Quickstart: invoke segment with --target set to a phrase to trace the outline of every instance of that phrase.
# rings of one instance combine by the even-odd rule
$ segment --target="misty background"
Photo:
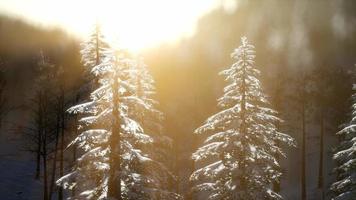
[[[182,39],[174,44],[164,44],[145,50],[142,54],[156,82],[157,92],[156,97],[165,116],[164,126],[166,134],[173,138],[172,167],[179,180],[175,190],[185,195],[187,199],[192,198],[189,192],[189,176],[196,167],[190,158],[191,154],[201,142],[200,137],[192,133],[209,116],[219,110],[215,102],[223,93],[224,79],[217,73],[233,64],[229,54],[239,45],[240,37],[245,36],[255,45],[257,53],[256,64],[261,71],[262,84],[271,101],[272,107],[278,110],[284,122],[281,129],[295,138],[299,144],[301,136],[301,103],[306,102],[307,166],[307,189],[308,199],[320,199],[320,190],[318,186],[320,131],[320,108],[326,108],[325,120],[324,169],[324,190],[327,200],[330,196],[328,190],[330,183],[335,180],[333,173],[332,148],[336,146],[338,139],[335,133],[346,120],[350,111],[354,65],[356,61],[356,2],[351,0],[330,0],[298,1],[267,0],[263,1],[251,0],[240,0],[233,8],[223,4],[199,19],[194,36]],[[1,199],[37,199],[41,197],[40,182],[33,181],[34,157],[22,148],[26,142],[21,131],[13,131],[14,127],[29,123],[29,101],[34,94],[33,89],[36,78],[36,69],[40,52],[44,51],[51,63],[62,66],[67,70],[66,81],[69,88],[76,88],[82,76],[83,67],[80,62],[79,47],[80,39],[60,29],[35,25],[3,14],[0,18],[0,64],[5,72],[7,105],[11,110],[2,121],[0,136],[0,189]],[[287,159],[281,160],[285,172],[282,178],[282,195],[287,199],[299,199],[300,193],[301,150],[299,145],[296,149],[288,149]],[[306,80],[306,95],[302,99],[300,93],[302,85],[302,80]]]

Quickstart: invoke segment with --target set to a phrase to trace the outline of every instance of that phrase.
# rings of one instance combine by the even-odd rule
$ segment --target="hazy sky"
[[[225,0],[223,1],[215,0],[120,0],[0,0],[0,12],[6,14],[24,18],[32,22],[43,25],[58,26],[64,27],[69,32],[81,35],[87,34],[93,23],[98,20],[103,24],[103,28],[116,40],[128,48],[135,49],[140,49],[148,46],[152,46],[158,43],[168,41],[173,41],[183,36],[192,34],[196,23],[199,17],[223,2],[230,5],[233,0]]]

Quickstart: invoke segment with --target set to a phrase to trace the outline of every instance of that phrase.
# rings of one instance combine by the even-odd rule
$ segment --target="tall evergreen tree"
[[[146,134],[138,122],[131,118],[129,113],[136,107],[140,107],[151,110],[151,106],[146,103],[135,95],[135,87],[132,83],[132,78],[135,77],[135,71],[132,67],[132,61],[114,52],[106,51],[107,55],[103,62],[92,69],[92,73],[97,77],[100,87],[90,94],[91,101],[86,103],[75,106],[69,109],[69,112],[87,114],[80,121],[84,130],[71,144],[75,144],[84,151],[83,155],[79,158],[77,164],[71,173],[61,178],[58,182],[64,184],[64,187],[70,189],[76,188],[76,198],[103,199],[111,198],[122,199],[175,199],[180,197],[174,193],[161,189],[160,181],[160,177],[169,173],[167,169],[161,164],[149,158],[147,154],[144,153],[138,148],[153,141],[152,137]],[[151,172],[150,174],[138,173],[144,171],[140,168],[151,169],[148,171],[155,171],[160,170],[159,176],[154,176]]]
[[[137,58],[133,66],[136,73],[134,80],[135,90],[136,96],[152,108],[150,109],[146,109],[141,106],[136,106],[131,114],[133,119],[137,121],[145,131],[145,132],[153,138],[153,142],[142,147],[145,152],[147,152],[150,157],[158,162],[160,162],[164,167],[169,166],[171,158],[169,154],[172,147],[172,139],[165,134],[164,133],[162,125],[163,118],[163,113],[157,109],[159,103],[153,98],[156,93],[154,82],[155,83],[153,78],[150,73],[146,64],[144,63],[143,58]],[[152,171],[148,173],[156,173],[156,176],[160,177],[161,188],[167,190],[172,190],[172,186],[175,182],[175,176],[168,170],[169,174],[161,176],[158,171]]]
[[[100,24],[96,23],[86,40],[81,43],[81,48],[80,52],[81,56],[81,61],[85,67],[85,73],[84,77],[85,77],[86,84],[82,86],[81,90],[85,97],[87,97],[92,89],[96,88],[101,85],[98,82],[98,78],[90,71],[95,67],[103,62],[107,52],[106,52],[110,46],[105,38]]]
[[[136,73],[135,79],[133,77],[135,88],[135,95],[152,108],[149,110],[139,106],[136,107],[131,114],[133,118],[137,121],[150,136],[154,138],[153,146],[150,146],[150,151],[153,157],[162,161],[166,159],[167,149],[169,149],[171,145],[172,141],[167,135],[163,134],[162,119],[163,121],[163,113],[157,109],[159,103],[154,99],[154,95],[156,94],[156,90],[154,84],[154,80],[142,58],[138,58],[135,62],[133,66]]]
[[[337,164],[334,170],[337,174],[337,180],[331,186],[331,190],[333,194],[333,200],[351,200],[356,199],[356,93],[352,95],[353,104],[352,109],[351,118],[344,128],[337,133],[341,140],[336,152],[333,157]],[[353,85],[353,90],[356,90],[356,84]]]
[[[82,62],[85,66],[89,68],[89,72],[94,67],[102,62],[105,57],[105,52],[109,46],[108,43],[105,38],[100,25],[99,23],[96,23],[88,38],[83,42],[81,44],[82,49],[80,52],[82,56]]]
[[[272,190],[272,183],[281,176],[280,166],[275,157],[277,154],[285,156],[281,149],[276,145],[276,142],[285,143],[289,145],[294,145],[294,139],[285,134],[278,132],[275,123],[281,121],[276,115],[276,112],[268,107],[268,101],[262,90],[258,79],[260,72],[254,66],[254,61],[255,55],[254,46],[248,43],[247,38],[241,38],[242,45],[233,52],[232,56],[236,62],[228,69],[220,73],[226,77],[226,81],[229,83],[224,89],[224,95],[218,99],[218,105],[224,109],[211,117],[199,128],[194,132],[199,133],[205,133],[209,135],[204,142],[204,146],[200,147],[193,155],[193,160],[201,162],[206,165],[195,171],[191,176],[191,180],[197,182],[194,191],[198,192],[208,192],[208,199],[249,199],[279,199],[283,198],[279,194]]]

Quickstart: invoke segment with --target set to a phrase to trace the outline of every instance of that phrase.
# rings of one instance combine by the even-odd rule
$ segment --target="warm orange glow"
[[[88,33],[93,24],[97,21],[101,23],[104,31],[112,41],[129,50],[136,51],[156,45],[163,42],[173,42],[182,37],[191,35],[194,31],[195,24],[199,17],[217,5],[217,1],[213,0],[154,0],[150,1],[142,0],[74,0],[53,1],[43,0],[32,0],[28,1],[16,0],[5,0],[0,3],[0,9],[12,14],[23,15],[27,19],[47,25],[57,25],[63,27],[70,32],[84,36]]]

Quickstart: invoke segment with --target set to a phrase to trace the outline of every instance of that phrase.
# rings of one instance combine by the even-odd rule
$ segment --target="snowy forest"
[[[190,200],[356,200],[356,1],[350,0],[211,0],[211,7],[206,8],[209,1],[149,1],[145,4],[135,0],[131,7],[127,1],[110,0],[73,3],[54,1],[4,1],[0,5],[0,200],[9,200]],[[186,36],[181,31],[180,20],[197,21]],[[171,32],[176,34],[174,41],[162,39]],[[49,21],[56,18],[66,21],[66,25]],[[122,5],[127,12],[115,11]],[[94,14],[91,9],[103,10]],[[45,17],[35,18],[44,12]]]

